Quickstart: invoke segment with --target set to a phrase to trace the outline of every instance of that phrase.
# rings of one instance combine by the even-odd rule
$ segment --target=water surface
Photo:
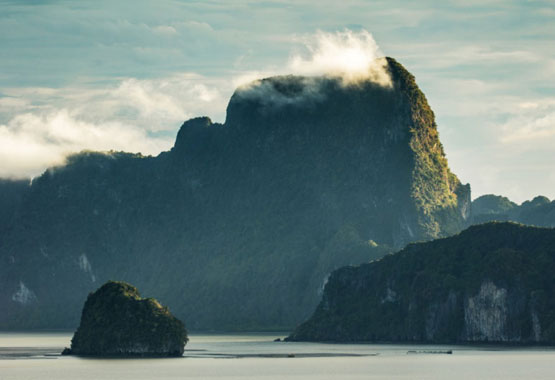
[[[69,344],[72,333],[0,333],[0,380],[23,379],[175,379],[263,379],[268,380],[288,378],[313,380],[320,379],[381,379],[385,378],[412,379],[547,379],[555,379],[555,348],[513,348],[464,346],[333,344],[274,342],[275,338],[282,337],[286,334],[243,334],[191,335],[184,358],[152,359],[99,359],[58,356],[62,349]],[[443,354],[451,349],[453,354]]]

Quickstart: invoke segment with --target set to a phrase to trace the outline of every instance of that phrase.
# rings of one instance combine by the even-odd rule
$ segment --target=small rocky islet
[[[187,333],[183,322],[173,316],[167,307],[162,306],[158,301],[152,298],[142,298],[136,287],[124,282],[109,281],[88,296],[83,309],[80,324],[71,341],[71,348],[67,348],[63,351],[62,355],[136,357],[181,357],[184,352],[184,347],[188,340]]]

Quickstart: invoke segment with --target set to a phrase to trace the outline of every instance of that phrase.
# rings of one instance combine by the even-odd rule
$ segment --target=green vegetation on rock
[[[30,186],[30,180],[20,180],[0,179],[0,237],[7,235],[13,227],[14,222],[14,218],[16,218],[16,214],[24,199],[24,197]]]
[[[477,198],[472,203],[472,217],[473,223],[482,223],[490,221],[511,221],[531,225],[545,227],[555,227],[555,201],[550,201],[546,196],[538,196],[531,200],[518,205],[505,197],[489,194]]]
[[[92,356],[182,356],[184,347],[188,340],[187,333],[183,323],[172,315],[167,307],[161,306],[159,302],[152,298],[142,299],[136,287],[123,282],[110,281],[88,296],[82,311],[81,322],[73,337],[70,352],[64,351],[65,354]]]
[[[440,141],[434,114],[424,95],[417,85],[414,76],[407,71],[394,59],[388,58],[388,65],[398,91],[403,94],[411,110],[407,121],[410,125],[410,146],[413,152],[414,166],[412,170],[411,194],[418,212],[418,222],[423,234],[429,238],[435,238],[456,233],[468,225],[470,186],[461,184],[457,177],[449,170],[443,147]]]
[[[173,149],[154,158],[118,152],[101,153],[86,152],[69,157],[67,164],[48,170],[28,186],[20,204],[12,213],[12,228],[0,239],[0,328],[64,328],[77,326],[82,299],[99,284],[114,277],[134,284],[150,294],[154,294],[193,330],[288,330],[307,317],[320,300],[322,288],[330,272],[342,266],[372,261],[413,241],[423,241],[457,232],[469,222],[470,189],[449,172],[431,109],[409,73],[393,59],[387,59],[393,86],[388,88],[368,80],[347,86],[341,78],[285,76],[267,78],[238,89],[230,99],[225,124],[214,123],[207,117],[191,119],[181,126]]]
[[[423,243],[411,244],[399,252],[375,262],[355,267],[345,267],[333,272],[325,288],[323,299],[310,319],[298,327],[288,340],[314,341],[432,342],[437,343],[474,342],[555,343],[555,279],[555,229],[529,227],[512,223],[490,223],[473,226],[455,236]]]

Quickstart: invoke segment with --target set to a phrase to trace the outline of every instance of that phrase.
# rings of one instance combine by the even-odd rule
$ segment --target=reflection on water
[[[171,378],[222,379],[280,379],[284,378],[311,379],[409,378],[492,379],[513,379],[524,378],[547,379],[555,378],[555,348],[504,348],[488,346],[482,347],[474,346],[333,344],[274,342],[275,338],[283,338],[286,334],[191,335],[183,358],[153,359],[97,359],[60,356],[61,349],[70,344],[71,332],[52,333],[0,333],[0,379],[148,379]]]

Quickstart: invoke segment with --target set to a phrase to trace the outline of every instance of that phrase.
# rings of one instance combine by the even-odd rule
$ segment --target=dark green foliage
[[[509,223],[490,223],[471,227],[456,236],[424,243],[411,244],[399,252],[372,263],[354,267],[346,267],[333,272],[325,289],[323,299],[311,318],[296,329],[290,336],[289,340],[332,341],[419,341],[447,343],[484,340],[480,337],[473,336],[465,319],[470,314],[468,299],[477,295],[485,284],[493,283],[501,297],[506,291],[506,299],[498,302],[506,325],[496,326],[500,320],[484,318],[483,332],[499,330],[496,340],[519,343],[555,343],[555,276],[555,230],[530,227]],[[496,309],[476,311],[475,315],[495,315]],[[496,303],[495,298],[488,298],[490,303]],[[537,322],[536,331],[533,325]]]
[[[481,196],[472,202],[472,210],[473,216],[477,215],[488,214],[507,214],[519,206],[505,197],[490,194]]]
[[[136,288],[126,283],[110,281],[88,296],[82,312],[81,322],[72,340],[71,354],[80,355],[103,356],[183,356],[184,346],[188,340],[186,331],[183,323],[172,315],[166,307],[161,306],[159,302],[152,298],[143,299]]]
[[[555,227],[555,201],[550,201],[547,197],[539,196],[530,201],[525,201],[520,206],[511,201],[508,198],[489,194],[479,197],[472,202],[472,215],[473,223],[481,223],[489,221],[511,221],[531,225],[546,227]]]
[[[0,240],[7,234],[13,223],[13,219],[17,217],[17,213],[26,194],[30,187],[30,180],[18,180],[0,179]]]
[[[320,299],[323,284],[331,271],[345,265],[368,262],[412,241],[426,240],[458,231],[467,223],[470,188],[461,184],[448,169],[431,111],[413,78],[398,62],[388,59],[394,87],[384,87],[369,81],[346,86],[339,78],[286,76],[269,78],[237,90],[230,100],[225,125],[213,123],[207,118],[191,119],[182,125],[172,150],[153,157],[111,152],[106,154],[86,152],[71,157],[66,165],[49,170],[34,181],[17,213],[12,229],[0,246],[0,328],[69,327],[76,325],[83,297],[100,282],[114,277],[134,284],[165,303],[194,330],[287,330],[308,316]],[[23,304],[12,299],[22,284],[36,295]]]

